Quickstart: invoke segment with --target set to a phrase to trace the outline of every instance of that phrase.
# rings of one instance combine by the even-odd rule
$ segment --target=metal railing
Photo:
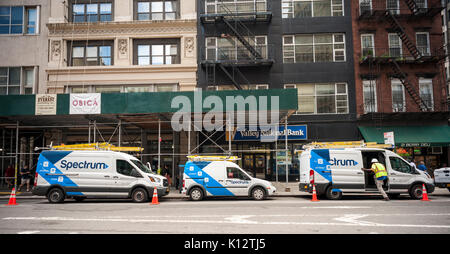
[[[423,14],[433,9],[442,9],[440,2],[436,1],[428,1],[428,5],[421,4],[420,2],[413,2],[414,7],[408,7],[408,4],[403,0],[362,0],[359,5],[359,16],[368,15],[372,15],[376,11],[390,11],[394,15],[404,15]]]
[[[250,1],[230,2],[226,2],[220,1],[209,3],[205,1],[205,7],[204,14],[223,14],[227,13],[242,14],[261,13],[269,11],[269,1],[261,0],[248,0]]]
[[[252,47],[261,55],[261,59],[255,56],[244,46],[217,47],[204,47],[202,50],[202,60],[217,62],[223,61],[224,62],[248,62],[270,60],[272,57],[273,45],[257,45]]]
[[[360,60],[364,60],[368,58],[381,58],[394,59],[398,61],[411,61],[416,59],[406,48],[402,47],[397,47],[379,48],[369,47],[367,48],[363,48],[360,54]],[[435,58],[439,60],[446,57],[446,53],[443,47],[436,49],[431,49],[425,46],[416,46],[420,54],[420,59],[427,57]]]

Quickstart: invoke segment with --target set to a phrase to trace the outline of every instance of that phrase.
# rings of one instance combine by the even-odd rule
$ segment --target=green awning
[[[358,127],[363,137],[366,142],[371,142],[384,143],[384,132],[394,132],[394,137],[395,145],[401,147],[416,147],[439,146],[450,146],[450,126],[444,125],[438,126],[385,126],[381,127],[367,126],[360,126]]]

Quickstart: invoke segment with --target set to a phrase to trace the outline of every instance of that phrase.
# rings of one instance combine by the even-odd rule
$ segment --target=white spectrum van
[[[191,200],[198,201],[208,196],[227,196],[231,197],[236,196],[244,196],[251,197],[256,200],[261,200],[275,193],[276,189],[270,182],[252,177],[243,170],[236,164],[230,161],[188,161],[184,168],[182,193],[188,195]]]
[[[80,201],[88,197],[107,198],[131,198],[135,202],[145,202],[153,195],[154,187],[157,187],[158,196],[168,195],[169,189],[167,178],[155,174],[134,157],[125,153],[110,151],[44,151],[40,154],[37,166],[35,184],[32,191],[34,195],[46,196],[50,202],[55,203],[63,202],[65,198],[73,198],[78,201]]]
[[[316,187],[317,195],[324,195],[329,199],[340,199],[343,192],[348,193],[378,193],[372,173],[363,172],[360,168],[371,168],[371,160],[375,158],[386,167],[388,174],[388,181],[386,179],[383,187],[388,195],[392,197],[396,197],[402,193],[406,193],[415,199],[422,199],[422,184],[426,184],[427,193],[432,193],[435,187],[432,179],[429,175],[414,168],[409,163],[399,156],[391,151],[383,149],[365,148],[346,148],[336,149],[308,149],[301,153],[300,158],[300,180],[299,187],[300,191],[312,192],[312,183],[314,182]]]

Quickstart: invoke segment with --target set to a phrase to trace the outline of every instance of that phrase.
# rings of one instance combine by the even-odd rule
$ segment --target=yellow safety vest
[[[379,163],[374,163],[373,162],[371,170],[375,173],[375,177],[378,178],[388,175],[386,170],[383,164]]]

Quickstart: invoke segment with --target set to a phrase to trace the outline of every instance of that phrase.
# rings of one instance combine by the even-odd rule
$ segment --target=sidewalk
[[[286,191],[286,183],[281,183],[271,182],[276,188],[277,190],[274,196],[284,196],[288,197],[291,196],[308,195],[312,195],[307,193],[298,191],[298,183],[288,183],[287,187],[290,188],[290,191]],[[170,193],[162,198],[171,199],[177,199],[188,198],[186,195],[182,194],[178,190],[173,187],[171,187]],[[30,192],[23,191],[19,192],[16,191],[16,198],[40,198],[45,199],[45,196],[35,196]],[[0,186],[0,199],[8,199],[11,193],[11,189],[7,189],[6,186]],[[27,190],[24,187],[23,190]]]

